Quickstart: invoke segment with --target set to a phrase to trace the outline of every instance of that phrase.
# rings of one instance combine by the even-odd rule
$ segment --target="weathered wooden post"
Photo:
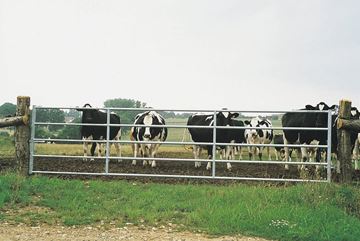
[[[349,131],[345,129],[342,128],[340,129],[338,124],[337,136],[338,138],[338,148],[337,146],[338,153],[338,159],[340,162],[340,166],[341,174],[340,181],[344,183],[348,183],[352,181],[352,177],[351,148],[350,135]],[[349,120],[351,115],[351,101],[347,100],[341,100],[339,106],[339,117],[338,115],[339,120]]]
[[[30,109],[29,110],[30,104],[30,97],[24,96],[18,96],[17,101],[16,116],[23,116],[22,121],[23,119],[23,125],[16,126],[15,133],[15,146],[16,158],[15,169],[19,174],[24,175],[28,175],[28,167],[30,152],[29,144],[30,138],[30,127],[29,123]]]

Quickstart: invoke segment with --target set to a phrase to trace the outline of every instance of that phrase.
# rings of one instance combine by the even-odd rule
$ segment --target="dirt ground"
[[[34,241],[32,240],[43,241],[53,240],[62,241],[87,241],[104,240],[108,241],[117,240],[121,240],[148,241],[153,240],[176,241],[266,241],[265,239],[241,236],[228,236],[212,237],[202,233],[180,232],[176,231],[171,226],[153,227],[135,227],[129,224],[121,228],[112,227],[106,229],[92,226],[80,227],[66,227],[59,225],[53,226],[43,225],[32,227],[21,224],[14,225],[4,222],[6,223],[0,223],[0,241]]]
[[[179,175],[196,176],[209,176],[209,179],[192,179],[198,182],[212,182],[211,180],[212,170],[206,170],[206,163],[203,163],[200,168],[194,168],[194,162],[178,161],[157,161],[157,166],[153,168],[149,166],[143,166],[141,162],[135,166],[131,165],[130,161],[117,162],[116,160],[111,160],[109,163],[109,173],[136,174]],[[293,179],[298,179],[302,178],[296,166],[291,166],[289,171],[284,169],[284,165],[257,164],[233,163],[231,172],[226,169],[226,163],[216,163],[216,176],[225,177],[265,178]],[[78,159],[41,158],[35,158],[34,165],[34,170],[42,171],[65,172],[103,173],[105,170],[105,160],[99,160],[93,161]],[[182,180],[178,178],[157,178],[143,178],[135,177],[136,180],[155,181],[170,183],[175,183],[182,182]],[[316,176],[314,172],[315,167],[311,166],[308,174],[307,179],[326,179],[326,171],[324,168],[320,177]],[[134,180],[134,177],[129,176],[127,177],[122,176],[112,177],[101,177],[107,179],[129,179]],[[91,176],[75,176],[75,178],[91,178]],[[65,175],[59,175],[64,178],[73,178]],[[215,183],[223,183],[219,180],[215,180]],[[171,155],[171,153],[165,154],[165,156]]]
[[[56,174],[55,176],[66,179],[76,178],[77,179],[101,179],[108,180],[117,179],[148,182],[175,183],[189,182],[204,183],[220,184],[232,182],[245,182],[242,181],[211,179],[212,171],[206,169],[206,163],[202,163],[200,168],[194,168],[194,162],[178,161],[157,161],[157,166],[153,168],[149,166],[144,167],[140,162],[135,166],[131,165],[131,161],[127,160],[120,162],[116,160],[110,160],[109,165],[109,173],[121,174],[117,176],[103,175],[98,175],[105,172],[105,160],[97,160],[93,161],[80,159],[68,158],[50,158],[34,157],[33,171],[65,172],[70,172],[94,174],[97,175],[79,175]],[[307,172],[299,172],[297,165],[291,165],[289,170],[286,171],[283,164],[265,164],[233,163],[231,172],[226,169],[226,163],[216,163],[216,176],[228,178],[234,177],[251,178],[299,179],[314,180],[325,180],[327,176],[326,168],[321,168],[320,175],[315,172],[315,165],[307,166]],[[142,177],[130,176],[134,174],[177,175],[182,176],[184,175],[196,177],[196,176],[209,177],[208,179],[184,178]],[[0,172],[12,167],[15,162],[10,158],[0,158]],[[176,158],[176,153],[166,152],[159,157]],[[360,171],[354,171],[353,176],[353,181],[360,181]],[[332,181],[338,181],[339,175],[332,169]]]

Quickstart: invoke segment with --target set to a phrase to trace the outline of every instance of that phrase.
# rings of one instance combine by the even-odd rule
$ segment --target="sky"
[[[75,107],[89,103],[93,106],[102,107],[105,100],[119,98],[139,100],[154,108],[173,109],[211,109],[227,108],[237,110],[291,110],[324,101],[330,105],[339,103],[340,98],[351,100],[354,106],[360,107],[360,1],[356,0],[250,0],[72,0],[0,0],[0,104],[7,102],[16,103],[16,96],[30,96],[32,105],[51,107]]]

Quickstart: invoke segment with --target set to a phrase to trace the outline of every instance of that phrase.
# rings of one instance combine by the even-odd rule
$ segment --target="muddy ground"
[[[157,161],[157,166],[153,168],[149,166],[143,166],[140,162],[134,167],[129,160],[119,162],[116,160],[110,160],[109,165],[109,173],[119,174],[128,176],[113,176],[97,175],[105,172],[105,160],[98,159],[93,161],[80,159],[44,158],[36,157],[34,161],[33,170],[36,171],[67,172],[88,173],[96,175],[80,175],[50,174],[67,179],[71,178],[84,179],[100,179],[111,180],[116,179],[133,180],[149,182],[174,183],[188,182],[207,183],[212,183],[219,184],[233,182],[244,182],[244,180],[217,180],[211,179],[212,171],[206,169],[206,163],[202,163],[200,168],[194,168],[194,162],[166,161]],[[324,167],[321,168],[320,174],[316,174],[314,166],[309,166],[307,171],[300,172],[295,164],[290,166],[290,170],[285,170],[284,165],[276,164],[252,164],[232,163],[232,171],[227,171],[225,163],[216,163],[216,176],[229,178],[230,177],[261,178],[290,179],[296,179],[325,180],[327,174]],[[210,177],[205,179],[187,178],[141,177],[130,176],[133,174],[145,174],[194,176]],[[0,171],[13,167],[14,163],[14,159],[8,158],[0,158]],[[360,182],[360,172],[353,172],[353,179]],[[332,180],[337,182],[339,175],[332,169]]]

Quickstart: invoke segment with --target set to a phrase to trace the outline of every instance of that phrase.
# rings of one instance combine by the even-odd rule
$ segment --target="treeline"
[[[0,118],[3,118],[7,116],[14,116],[16,112],[16,105],[7,102],[7,103],[2,104],[0,107]]]
[[[63,125],[50,125],[42,124],[36,126],[35,133],[35,138],[54,139],[80,139],[80,126]],[[74,109],[37,109],[36,118],[36,122],[63,123],[81,123],[81,112]],[[104,101],[104,108],[149,108],[146,103],[137,100],[117,98]],[[137,110],[130,111],[130,110],[123,111],[113,110],[120,116],[122,124],[131,124],[134,122],[135,116],[141,112]],[[0,106],[0,118],[3,118],[7,116],[14,116],[16,111],[16,105],[9,103],[5,103]],[[170,111],[159,112],[165,119],[174,118],[180,118],[182,119],[190,117],[191,113],[182,113]],[[130,127],[122,127],[123,134],[129,131]],[[273,115],[272,120],[277,120],[279,116]],[[240,118],[248,119],[248,118],[240,114]]]
[[[35,133],[35,138],[54,139],[80,139],[80,126],[62,125],[50,125],[42,124],[36,126]],[[81,112],[74,109],[67,110],[55,109],[37,109],[36,116],[36,122],[48,123],[81,123]],[[104,102],[104,108],[149,108],[146,103],[137,100],[117,98],[118,99],[109,99]],[[136,115],[143,111],[114,111],[120,116],[122,124],[133,124]],[[5,103],[0,106],[0,118],[3,118],[7,116],[14,116],[16,112],[16,105],[9,103]],[[159,113],[165,118],[186,118],[191,114],[187,113],[177,113],[169,111]],[[124,133],[129,131],[130,127],[123,127],[122,129]]]

